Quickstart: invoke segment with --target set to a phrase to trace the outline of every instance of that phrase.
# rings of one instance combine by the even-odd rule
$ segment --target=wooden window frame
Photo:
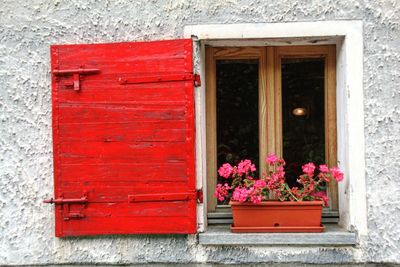
[[[315,45],[313,46],[287,46],[265,47],[218,47],[206,46],[206,153],[207,167],[206,171],[207,179],[207,213],[216,212],[217,202],[213,194],[217,181],[217,148],[216,93],[216,60],[258,59],[259,63],[259,160],[258,166],[262,174],[266,169],[265,158],[268,153],[275,153],[282,157],[282,121],[281,66],[282,58],[324,58],[325,62],[325,133],[325,159],[329,166],[337,165],[337,134],[336,111],[336,45]],[[336,181],[329,184],[328,193],[330,200],[330,205],[326,212],[332,214],[338,214],[338,190]]]

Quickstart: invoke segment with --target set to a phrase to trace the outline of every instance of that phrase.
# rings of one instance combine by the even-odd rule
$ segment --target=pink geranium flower
[[[226,197],[230,196],[229,195],[229,191],[231,188],[226,182],[224,185],[220,184],[218,184],[215,190],[214,195],[219,201],[224,201]]]
[[[324,202],[324,206],[328,206],[329,204],[329,197],[328,199],[327,195],[325,191],[321,191],[317,192],[314,192],[310,194],[310,195],[315,197],[323,201]]]
[[[339,182],[343,180],[344,179],[344,175],[342,171],[337,167],[334,167],[330,169],[331,172],[334,179]]]
[[[329,167],[328,169],[327,165],[323,164],[324,165],[319,165],[319,170],[324,173],[329,172]]]
[[[247,189],[243,187],[236,187],[233,192],[232,199],[233,200],[241,202],[245,202],[247,200],[248,194],[249,193]]]
[[[256,180],[254,183],[254,187],[257,188],[262,188],[266,186],[266,182],[263,180]]]
[[[274,154],[269,154],[266,159],[266,162],[269,164],[273,164],[277,162],[278,161],[278,157]]]
[[[252,164],[251,160],[245,159],[246,160],[242,160],[238,165],[238,173],[240,176],[244,174],[249,174],[247,173],[252,172],[256,171],[255,165],[253,164]]]
[[[314,163],[310,162],[311,163],[308,163],[302,166],[302,169],[304,173],[310,176],[312,176],[316,167]]]
[[[252,189],[251,189],[249,193],[250,199],[251,202],[255,204],[260,203],[262,200],[262,195],[261,195],[259,190],[257,190],[254,188]]]
[[[229,178],[232,173],[233,173],[233,169],[235,169],[228,163],[223,164],[219,169],[218,172],[220,176],[225,178]]]

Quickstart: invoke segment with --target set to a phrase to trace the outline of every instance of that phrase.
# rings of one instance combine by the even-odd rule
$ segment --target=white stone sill
[[[229,225],[208,226],[207,231],[199,234],[199,244],[204,245],[266,245],[270,246],[279,245],[308,246],[353,246],[357,244],[357,237],[356,233],[347,231],[341,228],[337,225],[331,225],[327,224],[324,232],[320,233],[234,233],[230,232]]]

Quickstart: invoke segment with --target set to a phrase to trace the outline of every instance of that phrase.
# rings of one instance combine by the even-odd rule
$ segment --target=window
[[[210,60],[210,54],[206,55],[206,47],[224,47],[285,46],[336,45],[336,65],[333,70],[336,74],[336,86],[337,160],[339,167],[345,172],[345,182],[338,185],[338,201],[340,216],[339,224],[346,230],[356,230],[359,237],[366,236],[368,232],[367,223],[367,210],[365,174],[365,156],[363,86],[363,22],[359,20],[337,20],[329,21],[290,22],[280,23],[258,23],[191,25],[184,26],[184,34],[186,38],[194,37],[197,51],[194,55],[196,59],[195,68],[204,79],[201,90],[195,90],[196,110],[196,174],[197,188],[205,187],[208,193],[212,186],[207,183],[207,167],[213,163],[208,161],[206,130],[209,126],[206,121],[206,90],[206,81],[209,77],[210,68],[206,67],[206,63]],[[207,205],[199,205],[198,216],[199,231],[204,231],[207,226]],[[268,61],[275,61],[270,56]],[[207,201],[210,197],[205,193]],[[268,81],[273,84],[273,79]],[[216,239],[220,240],[219,234]]]
[[[217,167],[225,161],[234,161],[240,158],[249,158],[256,162],[261,174],[266,168],[264,160],[267,153],[275,153],[284,157],[292,168],[293,176],[305,161],[326,162],[331,166],[337,164],[336,109],[335,75],[336,64],[335,45],[330,45],[318,46],[243,47],[206,47],[206,132],[207,166],[207,211],[209,215],[209,223],[218,222],[227,222],[230,216],[228,203],[218,203],[212,194],[217,183]],[[325,217],[335,217],[324,221],[337,221],[338,213],[337,184],[331,183],[328,192],[330,199],[329,209],[325,210]],[[300,109],[300,114],[293,114]]]

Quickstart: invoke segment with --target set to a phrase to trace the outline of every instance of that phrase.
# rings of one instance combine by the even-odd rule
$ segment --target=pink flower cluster
[[[325,177],[330,174],[335,180],[339,182],[343,180],[344,179],[344,175],[342,171],[337,167],[334,167],[329,169],[327,165],[323,164],[324,165],[319,165],[319,169],[321,177],[322,176],[324,176],[324,180],[329,183],[329,177]],[[316,168],[315,164],[311,162],[302,166],[302,169],[305,174],[309,176],[313,176]]]
[[[309,195],[315,197],[322,200],[324,202],[324,206],[328,206],[329,204],[329,197],[328,199],[327,195],[325,191],[321,191],[317,192],[313,192]]]
[[[271,166],[274,166],[274,164],[279,164],[277,165],[284,166],[286,164],[284,160],[284,159],[281,158],[281,159],[276,156],[275,154],[269,154],[266,159],[266,163]]]
[[[241,161],[240,162],[237,167],[235,165],[234,167],[228,163],[223,164],[218,170],[218,174],[222,177],[227,179],[231,177],[232,176],[238,175],[239,177],[246,176],[245,178],[249,178],[247,176],[251,173],[256,171],[256,168],[254,164],[252,164],[251,160],[246,159]]]
[[[260,191],[255,189],[256,188],[252,188],[249,193],[250,201],[255,204],[259,203],[261,202],[263,197],[262,196]]]
[[[244,187],[236,187],[233,192],[232,196],[232,200],[242,202],[246,202],[250,190],[249,190]]]
[[[259,203],[262,201],[263,197],[260,189],[255,187],[250,187],[252,188],[248,189],[244,187],[236,187],[233,192],[232,199],[232,200],[240,202],[246,202],[249,198],[249,201],[255,204]]]
[[[226,182],[224,185],[220,184],[218,184],[215,190],[214,195],[219,201],[224,201],[226,197],[230,196],[229,195],[229,191],[231,188]]]
[[[250,197],[250,201],[255,204],[258,203],[260,203],[263,199],[262,190],[266,187],[266,183],[264,180],[260,179],[259,180],[255,180],[253,187],[250,188],[249,197]]]
[[[264,187],[266,186],[266,182],[263,180],[260,179],[255,181],[253,187],[254,185],[254,187],[259,189]]]
[[[344,175],[342,171],[337,167],[334,167],[330,169],[330,173],[331,172],[334,179],[338,182],[342,181],[344,179]]]
[[[314,163],[310,162],[311,163],[308,163],[302,166],[302,171],[306,174],[310,176],[312,176],[314,173],[314,171],[316,167]]]
[[[270,165],[274,164],[278,161],[278,157],[274,154],[269,154],[266,159],[267,164],[271,164]]]
[[[279,159],[276,155],[272,154],[267,157],[267,163],[269,164],[269,168],[274,170],[275,171],[270,171],[269,175],[265,175],[264,178],[265,179],[267,188],[272,192],[274,196],[278,198],[281,196],[280,189],[285,181],[285,175],[284,168],[285,162],[283,159]]]
[[[246,175],[250,173],[248,172],[252,172],[256,171],[255,165],[249,160],[248,159],[244,159],[246,160],[242,160],[238,165],[237,170],[239,176]]]
[[[234,170],[234,168],[228,163],[226,163],[222,165],[218,170],[218,172],[221,177],[228,178],[233,174]]]
[[[329,172],[329,167],[328,169],[327,165],[323,164],[324,165],[319,165],[319,168],[320,172],[325,173]]]
[[[256,169],[255,165],[248,159],[242,160],[237,166],[233,166],[228,163],[223,164],[218,170],[218,174],[225,179],[233,178],[223,185],[218,183],[215,192],[215,196],[222,202],[232,194],[231,200],[241,202],[249,201],[255,204],[271,198],[285,201],[322,200],[326,206],[329,200],[325,191],[326,185],[333,179],[339,182],[344,179],[344,173],[337,167],[329,168],[324,164],[317,167],[314,163],[310,162],[302,166],[303,174],[298,177],[297,182],[302,186],[290,188],[285,181],[285,170],[284,172],[285,161],[273,154],[269,154],[266,159],[268,166],[268,172],[260,178],[255,178],[251,176]]]

